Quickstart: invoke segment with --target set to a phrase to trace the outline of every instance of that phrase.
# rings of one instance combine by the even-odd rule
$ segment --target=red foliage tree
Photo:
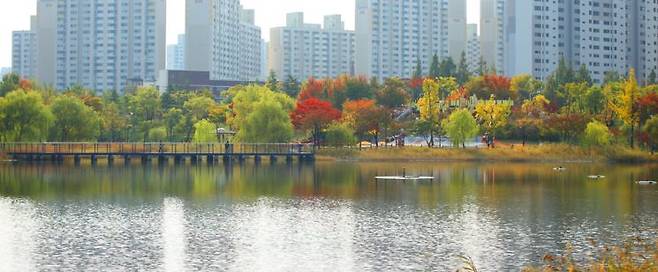
[[[341,112],[333,107],[331,103],[314,98],[307,99],[298,101],[295,110],[291,113],[291,117],[293,124],[297,129],[306,131],[311,130],[313,135],[313,141],[315,145],[319,145],[319,135],[322,129],[326,128],[328,126],[333,122],[341,118]]]
[[[323,80],[318,80],[312,77],[310,77],[303,85],[297,100],[303,101],[312,98],[322,99],[325,95],[324,91],[325,89],[325,84]]]
[[[498,99],[515,99],[514,95],[512,95],[510,91],[511,85],[511,79],[507,77],[498,75],[490,74],[492,75],[484,75],[484,82],[486,89]]]
[[[20,88],[23,90],[32,90],[33,88],[33,84],[30,80],[26,79],[21,79],[19,83]]]
[[[638,99],[637,103],[640,109],[640,114],[642,123],[647,120],[653,115],[658,114],[658,93],[652,92],[642,96]]]

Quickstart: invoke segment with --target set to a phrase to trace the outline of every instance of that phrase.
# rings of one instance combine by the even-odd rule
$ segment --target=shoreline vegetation
[[[465,149],[457,148],[399,147],[365,148],[323,148],[317,151],[316,161],[341,162],[350,161],[361,162],[507,162],[530,163],[658,163],[658,155],[653,155],[648,152],[619,145],[593,148],[585,148],[577,145],[561,144],[525,145],[500,145],[496,149],[478,148],[469,148]]]

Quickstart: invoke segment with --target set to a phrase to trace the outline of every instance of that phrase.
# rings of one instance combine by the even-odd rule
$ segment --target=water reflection
[[[516,270],[526,264],[539,261],[545,252],[560,252],[571,241],[580,253],[590,251],[589,238],[608,243],[634,235],[653,237],[658,236],[658,187],[636,185],[631,181],[658,176],[657,166],[567,165],[569,171],[559,173],[552,170],[552,166],[523,164],[350,164],[318,163],[314,165],[281,164],[256,166],[247,164],[205,166],[73,166],[44,164],[22,165],[0,165],[0,262],[0,271],[156,270],[175,271],[310,271],[454,270],[459,265],[458,254],[470,255],[484,271]],[[436,182],[400,183],[376,183],[373,176],[398,174],[405,167],[408,174],[435,175]],[[593,181],[586,179],[590,174],[606,174],[606,180]]]

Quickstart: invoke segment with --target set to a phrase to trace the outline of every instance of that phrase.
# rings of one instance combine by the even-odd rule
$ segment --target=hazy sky
[[[256,24],[262,27],[263,39],[269,39],[269,28],[285,25],[285,14],[289,12],[305,11],[305,20],[310,23],[321,23],[324,15],[335,14],[341,14],[348,29],[354,29],[354,0],[241,0],[242,5],[246,8],[256,10]],[[0,67],[11,67],[11,31],[16,30],[24,30],[29,29],[30,21],[30,15],[36,14],[36,0],[0,0]],[[185,25],[185,0],[167,0],[168,19],[167,26],[167,44],[175,43],[177,34],[184,33]],[[468,4],[469,23],[479,23],[479,0],[467,0]]]

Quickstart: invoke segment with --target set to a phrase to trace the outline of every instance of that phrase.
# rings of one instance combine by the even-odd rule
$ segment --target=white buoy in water
[[[656,181],[638,181],[637,183],[640,185],[654,185],[658,184]]]
[[[566,171],[566,168],[565,168],[561,166],[559,167],[553,168],[553,170],[558,171]]]
[[[595,180],[600,179],[604,179],[607,177],[600,175],[592,175],[588,176],[589,179],[593,179]]]

